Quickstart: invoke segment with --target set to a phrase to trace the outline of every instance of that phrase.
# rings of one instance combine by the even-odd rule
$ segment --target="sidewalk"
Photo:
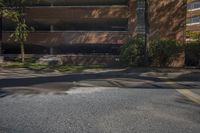
[[[0,79],[5,78],[15,78],[26,77],[45,76],[55,76],[71,74],[99,74],[104,73],[110,75],[117,75],[115,76],[121,75],[125,75],[129,76],[136,75],[143,77],[156,78],[170,79],[174,81],[195,81],[200,82],[200,69],[178,69],[168,68],[170,69],[164,68],[165,69],[159,68],[141,68],[115,69],[88,69],[78,73],[69,72],[47,71],[35,71],[24,68],[1,68],[0,66]]]

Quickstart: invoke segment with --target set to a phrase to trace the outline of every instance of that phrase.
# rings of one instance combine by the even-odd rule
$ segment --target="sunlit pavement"
[[[194,93],[196,97],[200,96],[200,70],[194,70],[156,69],[142,69],[126,70],[122,69],[108,70],[89,70],[82,73],[78,73],[74,74],[70,73],[48,72],[36,72],[23,69],[19,70],[9,69],[1,69],[0,74],[0,133],[80,133],[112,133],[139,133],[144,132],[161,133],[199,133],[200,129],[200,104],[191,98]],[[176,90],[188,90],[192,92],[181,93]]]

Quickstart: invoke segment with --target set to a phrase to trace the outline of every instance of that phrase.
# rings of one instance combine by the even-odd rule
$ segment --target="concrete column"
[[[0,57],[2,54],[2,42],[0,40]]]
[[[3,59],[2,52],[2,17],[0,15],[0,63],[3,63],[4,57]]]
[[[54,25],[50,25],[50,31],[53,32],[54,30]]]
[[[52,46],[50,49],[50,55],[53,55],[54,54],[54,50]]]
[[[0,63],[3,63],[4,59],[4,57],[2,55],[2,43],[0,39]]]
[[[2,52],[2,49],[1,49],[1,44],[0,44],[0,63],[3,63],[4,60],[4,57],[3,57],[1,52]],[[1,43],[1,42],[0,42]]]
[[[129,14],[128,29],[131,36],[137,35],[136,34],[135,30],[136,32],[136,23],[137,25],[136,21],[137,21],[136,15],[137,17],[136,12],[136,8],[137,0],[130,0],[129,3]]]
[[[2,16],[0,16],[0,57],[2,53]]]
[[[50,55],[53,55],[54,53],[54,48],[52,47],[50,47],[49,51]],[[50,25],[50,32],[53,32],[54,30],[54,25]]]

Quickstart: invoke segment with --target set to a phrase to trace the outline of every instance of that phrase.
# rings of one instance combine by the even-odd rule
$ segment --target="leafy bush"
[[[158,40],[151,42],[149,50],[150,59],[153,66],[154,65],[158,66],[159,65],[161,67],[169,66],[170,62],[171,64],[172,62],[175,58],[179,57],[182,50],[182,46],[174,40]]]
[[[185,48],[186,63],[186,65],[191,66],[195,66],[200,65],[200,43],[198,42],[190,42],[192,43],[187,43],[186,47]]]
[[[144,39],[145,38],[137,36],[139,37],[132,38],[128,40],[127,44],[123,45],[121,48],[121,52],[120,54],[122,63],[126,65],[133,66],[140,66],[144,65],[144,58],[145,46]]]
[[[200,32],[197,32],[187,31],[186,34],[187,37],[196,41],[200,41]]]

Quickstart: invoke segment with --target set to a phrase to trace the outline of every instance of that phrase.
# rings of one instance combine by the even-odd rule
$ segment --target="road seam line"
[[[175,81],[172,81],[168,79],[158,78],[164,81],[173,88],[175,89],[177,90],[176,91],[178,92],[190,100],[198,104],[200,104],[200,95],[197,94],[189,90],[190,89],[176,89],[177,87],[176,85],[177,85]],[[169,83],[170,81],[170,85]]]
[[[200,95],[197,94],[192,92],[193,91],[191,91],[187,89],[176,89],[177,91],[189,99],[196,103],[200,104]]]

